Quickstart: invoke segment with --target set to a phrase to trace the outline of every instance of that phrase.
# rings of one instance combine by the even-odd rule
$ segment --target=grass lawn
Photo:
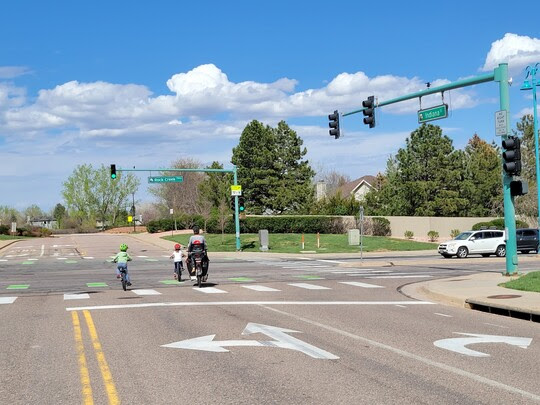
[[[346,234],[320,234],[320,247],[317,248],[316,234],[305,234],[304,250],[301,245],[301,234],[269,234],[270,252],[283,253],[300,253],[308,251],[319,253],[355,253],[360,251],[360,246],[348,246],[348,238]],[[381,237],[363,236],[363,252],[431,250],[436,250],[438,244]],[[235,238],[233,234],[210,234],[204,234],[211,252],[236,251]],[[243,251],[252,252],[260,252],[258,234],[241,234],[241,247]],[[183,235],[167,236],[163,238],[187,246],[190,235]]]
[[[27,237],[16,236],[6,235],[0,235],[0,240],[5,240],[22,239],[27,239]]]
[[[527,274],[522,276],[515,280],[500,284],[500,286],[504,287],[523,291],[540,292],[540,270],[535,272],[531,272]]]

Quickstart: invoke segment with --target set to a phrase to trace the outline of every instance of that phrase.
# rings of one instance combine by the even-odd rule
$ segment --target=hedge
[[[498,230],[504,230],[505,228],[504,222],[504,218],[498,218],[488,222],[480,222],[473,225],[472,230],[474,231],[479,230],[483,228],[489,229],[489,228],[493,227]],[[525,222],[520,220],[516,220],[516,228],[527,228],[529,227],[528,223]]]
[[[271,233],[321,233],[325,234],[336,233],[345,233],[346,231],[340,216],[287,216],[276,216],[247,217],[240,220],[240,233],[258,233],[259,230],[266,229]],[[168,231],[174,229],[174,219],[168,219],[150,221],[147,225],[148,232],[153,233],[161,231]],[[177,229],[188,229],[197,224],[202,230],[204,227],[204,219],[200,216],[185,216],[181,218],[177,218]],[[206,231],[209,233],[221,233],[219,222],[217,217],[211,217],[206,224]],[[225,229],[225,233],[235,233],[235,225],[231,217],[226,222]]]

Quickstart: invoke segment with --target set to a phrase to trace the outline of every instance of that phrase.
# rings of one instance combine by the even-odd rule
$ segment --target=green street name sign
[[[446,118],[448,117],[448,104],[443,104],[438,106],[432,107],[418,111],[418,122],[423,123],[435,120]]]
[[[148,178],[148,183],[164,183],[179,182],[183,182],[183,176],[151,176],[149,177]]]

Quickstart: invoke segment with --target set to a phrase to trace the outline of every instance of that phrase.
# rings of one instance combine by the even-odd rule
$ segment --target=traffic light
[[[110,166],[111,174],[111,179],[116,179],[117,176],[116,171],[116,166],[115,164],[111,164]]]
[[[526,181],[520,180],[516,180],[518,181],[511,181],[510,184],[510,190],[511,196],[519,196],[524,195],[528,193],[528,184]]]
[[[232,211],[235,211],[235,198],[236,197],[232,196],[230,202],[230,207]]]
[[[245,198],[242,196],[240,196],[238,197],[239,213],[243,213],[245,210]]]
[[[521,172],[521,162],[520,139],[515,136],[509,136],[508,138],[502,141],[502,146],[505,151],[502,153],[503,161],[503,169],[506,174],[510,176],[514,175],[519,176]]]
[[[368,99],[363,101],[361,105],[365,108],[363,111],[364,118],[363,120],[364,124],[369,125],[369,129],[375,127],[375,100],[374,96],[369,96]]]
[[[330,119],[329,126],[330,130],[329,131],[330,136],[334,136],[336,140],[340,137],[340,133],[339,116],[338,110],[335,110],[333,114],[328,115],[329,121]]]

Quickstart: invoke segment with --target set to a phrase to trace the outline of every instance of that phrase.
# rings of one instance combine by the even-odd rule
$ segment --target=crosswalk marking
[[[364,278],[375,279],[388,279],[407,278],[427,278],[434,277],[431,275],[404,275],[400,276],[396,275],[397,276],[389,275],[383,275],[379,276],[368,276]]]
[[[130,290],[134,293],[141,296],[150,295],[161,295],[161,293],[155,290],[151,289],[136,289],[134,290]]]
[[[260,285],[244,285],[243,288],[245,288],[261,292],[273,292],[280,291],[280,290],[273,288]]]
[[[289,283],[288,285],[292,286],[306,289],[319,290],[326,289],[330,289],[330,288],[318,285],[306,283]]]
[[[0,304],[12,304],[17,298],[18,297],[0,297]]]
[[[89,299],[90,297],[88,293],[68,293],[64,294],[64,300],[72,300],[85,299]]]
[[[205,293],[211,293],[209,294],[216,293],[226,293],[228,292],[214,287],[207,287],[203,288],[193,287],[194,290]]]
[[[382,286],[371,284],[364,283],[358,282],[339,282],[342,284],[350,285],[365,288],[384,288],[386,287]]]

